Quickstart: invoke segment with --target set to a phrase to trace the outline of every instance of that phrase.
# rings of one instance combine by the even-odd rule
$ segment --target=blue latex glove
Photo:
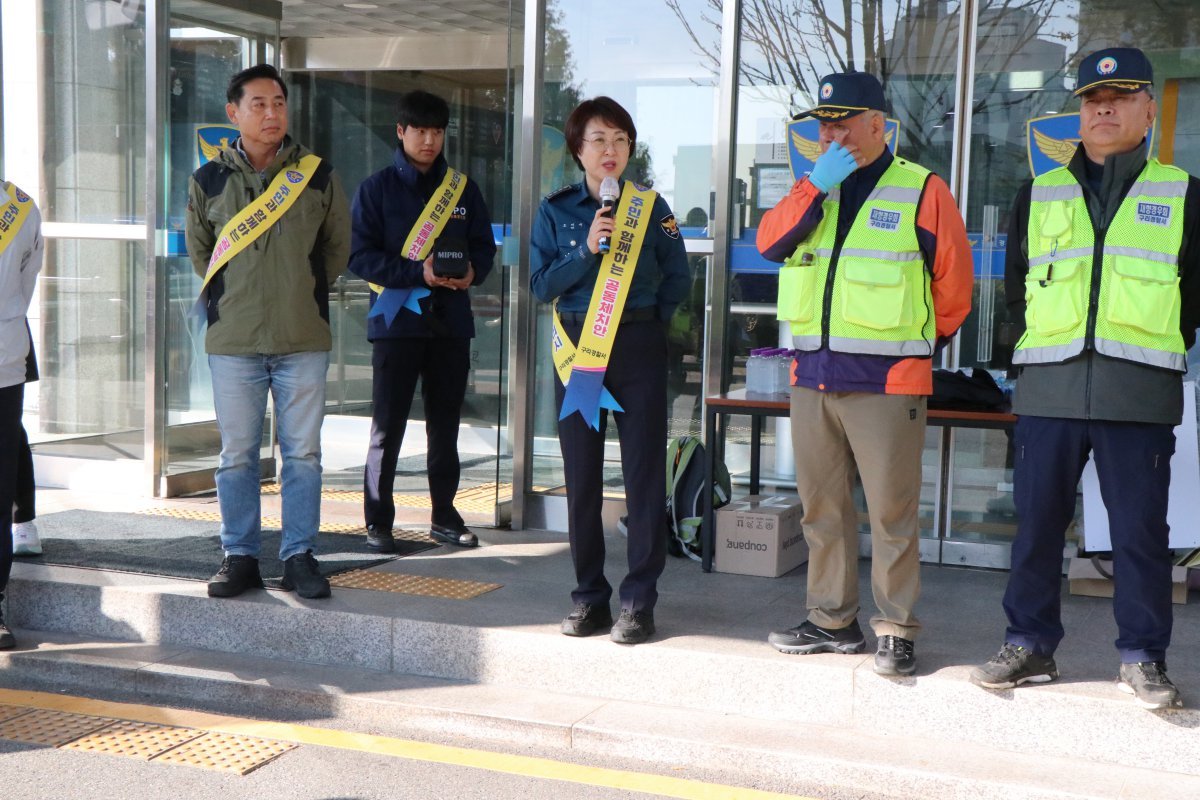
[[[828,192],[837,186],[858,167],[855,157],[838,142],[832,142],[828,150],[817,159],[809,176],[809,181],[822,192]]]

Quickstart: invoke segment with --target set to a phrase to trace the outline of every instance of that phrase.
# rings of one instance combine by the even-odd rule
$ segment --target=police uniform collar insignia
[[[551,200],[568,192],[576,186],[574,185],[566,185],[555,190],[545,196],[544,200]]]

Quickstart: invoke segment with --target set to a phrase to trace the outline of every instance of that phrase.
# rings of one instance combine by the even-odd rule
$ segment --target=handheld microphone
[[[618,181],[610,175],[602,180],[599,191],[601,204],[605,216],[611,218],[613,214],[613,209],[619,197],[620,189]],[[607,253],[610,249],[610,236],[605,236],[600,238],[598,245],[600,254]]]

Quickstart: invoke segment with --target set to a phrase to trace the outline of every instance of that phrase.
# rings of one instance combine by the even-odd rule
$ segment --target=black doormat
[[[36,520],[44,555],[18,559],[30,562],[208,581],[217,570],[223,557],[219,534],[219,523],[142,514],[78,510],[70,510],[38,516]],[[397,553],[382,557],[366,549],[365,536],[334,533],[318,533],[314,549],[322,574],[328,576],[342,572],[374,566],[437,546],[435,542],[417,542],[396,538]],[[278,557],[281,534],[279,530],[263,529],[259,559],[260,571],[268,587],[277,588],[284,568]]]

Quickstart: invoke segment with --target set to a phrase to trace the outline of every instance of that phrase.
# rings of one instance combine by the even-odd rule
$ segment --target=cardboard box
[[[1068,566],[1069,592],[1074,595],[1111,598],[1113,594],[1113,581],[1099,572],[1091,558],[1072,557]],[[1186,604],[1188,592],[1188,569],[1183,567],[1172,567],[1172,602],[1176,604]],[[1101,562],[1107,572],[1111,574],[1111,562]]]
[[[796,496],[756,495],[729,504],[716,511],[715,569],[721,572],[770,577],[777,577],[808,561],[808,548],[801,529],[802,507]]]

